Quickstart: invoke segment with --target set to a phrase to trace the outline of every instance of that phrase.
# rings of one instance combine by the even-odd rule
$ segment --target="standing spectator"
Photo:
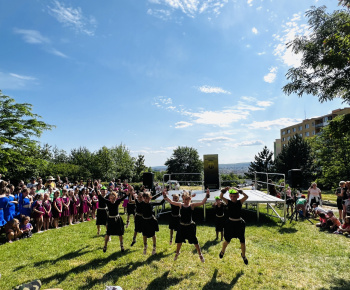
[[[344,200],[343,205],[344,210],[343,211],[343,216],[350,216],[350,194],[347,194],[347,198],[348,199]],[[345,221],[345,218],[344,219]]]
[[[25,188],[21,191],[23,192],[19,194],[19,206],[20,214],[26,216],[31,216],[31,206],[32,200],[28,194],[29,193],[27,188]]]
[[[342,189],[343,207],[343,214],[342,218],[345,219],[346,216],[350,214],[347,213],[350,212],[350,208],[348,208],[346,204],[345,205],[347,199],[350,198],[350,181],[347,181]]]
[[[305,199],[305,195],[303,195],[297,200],[296,205],[296,210],[299,211],[301,209],[303,213],[303,217],[306,217],[306,210],[307,200]]]
[[[343,188],[345,188],[346,183],[345,181],[341,181],[339,182],[339,186],[336,190],[335,193],[337,197],[337,206],[339,213],[339,218],[341,222],[343,218],[343,197],[342,192]]]
[[[44,211],[43,220],[43,225],[44,231],[49,230],[50,220],[52,216],[51,209],[51,202],[49,199],[49,194],[47,193],[44,194],[43,207]]]
[[[56,180],[51,176],[49,176],[46,181],[45,186],[46,189],[49,185],[53,188],[56,188],[56,183],[54,181]]]
[[[318,205],[322,205],[322,199],[321,190],[318,188],[316,183],[314,182],[313,182],[308,190],[308,197],[307,195],[308,204],[311,205],[314,203],[315,203]]]
[[[43,200],[44,196],[40,194],[37,194],[35,197],[36,202],[34,207],[33,208],[33,216],[35,220],[36,231],[41,233],[41,229],[43,225],[43,217],[45,213],[44,207],[43,204]]]
[[[29,188],[29,189],[33,187],[36,187],[37,185],[36,178],[35,177],[31,177],[30,183],[27,184],[27,188]]]

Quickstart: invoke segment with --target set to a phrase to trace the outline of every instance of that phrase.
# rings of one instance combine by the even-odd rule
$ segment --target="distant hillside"
[[[232,172],[240,174],[243,173],[248,172],[248,168],[250,164],[250,162],[244,162],[242,163],[224,164],[219,164],[219,169],[220,173],[228,173]],[[167,167],[165,166],[156,166],[152,167],[153,171],[166,171]]]

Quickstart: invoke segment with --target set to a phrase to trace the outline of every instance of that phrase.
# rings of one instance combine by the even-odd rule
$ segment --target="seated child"
[[[350,233],[350,216],[346,216],[345,219],[345,223],[343,225],[339,226],[338,230],[333,233],[337,234],[344,234],[349,235]]]
[[[316,218],[317,218],[318,214],[319,216],[321,212],[322,213],[326,214],[326,210],[325,210],[321,207],[319,206],[315,203],[313,203],[312,206],[313,217]]]
[[[28,216],[26,216],[22,218],[22,222],[20,226],[20,229],[23,233],[21,237],[22,238],[28,238],[32,237],[32,233],[33,227],[29,221],[30,221],[30,217]]]
[[[320,218],[320,222],[316,224],[316,227],[326,228],[327,226],[327,217],[325,213],[319,213]]]
[[[328,210],[327,213],[328,218],[327,221],[327,228],[332,231],[335,231],[333,230],[338,229],[341,224],[339,220],[334,214],[332,210]]]

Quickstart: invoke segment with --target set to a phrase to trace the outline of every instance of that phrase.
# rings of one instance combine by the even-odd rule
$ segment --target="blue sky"
[[[273,141],[279,137],[279,130],[303,119],[326,114],[335,109],[345,107],[340,100],[320,104],[316,97],[309,96],[301,97],[284,95],[281,89],[286,82],[285,74],[290,67],[298,65],[299,58],[286,48],[285,44],[296,36],[309,34],[305,13],[311,6],[327,5],[329,12],[339,8],[336,0],[320,1],[310,0],[138,0],[99,1],[18,0],[0,2],[0,31],[1,43],[0,66],[0,88],[3,94],[11,96],[18,102],[33,103],[33,111],[42,116],[42,120],[57,127],[44,133],[40,141],[68,151],[83,145],[94,152],[103,146],[110,147],[124,143],[133,156],[144,154],[147,166],[163,165],[177,146],[190,146],[196,148],[200,154],[219,154],[219,163],[249,162],[265,145],[273,151]]]

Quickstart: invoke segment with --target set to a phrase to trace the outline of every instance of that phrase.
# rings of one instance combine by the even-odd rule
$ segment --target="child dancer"
[[[78,187],[76,187],[74,191],[75,206],[76,208],[74,216],[74,224],[75,224],[79,223],[80,211],[81,202],[80,201],[80,194],[79,196],[80,191]]]
[[[68,195],[70,204],[69,205],[69,225],[73,225],[74,217],[76,214],[76,206],[75,202],[76,202],[73,190],[72,189],[68,189]]]
[[[143,236],[144,248],[143,254],[146,255],[147,251],[147,238],[152,238],[153,244],[152,256],[156,254],[156,237],[155,233],[160,230],[159,229],[158,222],[154,215],[153,214],[153,207],[157,205],[164,204],[165,200],[160,201],[162,202],[154,203],[150,203],[150,201],[152,197],[150,192],[145,192],[142,194],[143,200],[143,202],[141,206],[142,216],[143,219],[142,224],[142,232]]]
[[[44,194],[43,207],[44,211],[43,220],[43,225],[44,231],[48,230],[49,229],[50,221],[51,215],[52,217],[51,210],[51,203],[49,199],[49,194],[47,193]]]
[[[58,228],[58,223],[60,216],[61,218],[62,210],[62,202],[60,197],[59,196],[60,192],[58,190],[54,192],[54,197],[52,205],[52,215],[54,220],[53,222],[56,229]]]
[[[88,211],[88,209],[87,198],[85,192],[85,188],[82,188],[79,192],[80,205],[79,209],[80,219],[81,222],[84,222],[84,213],[85,215]]]
[[[30,217],[28,216],[24,216],[22,219],[22,223],[20,225],[20,230],[22,231],[22,235],[21,238],[28,238],[32,237],[32,233],[33,227],[30,222]]]
[[[224,205],[225,205],[222,201],[219,196],[216,196],[215,199],[216,200],[213,206],[215,209],[215,215],[216,213],[215,221],[216,239],[217,241],[219,237],[219,232],[221,235],[221,242],[223,239],[223,233],[225,220],[224,215]]]
[[[101,225],[107,226],[107,218],[108,216],[107,211],[107,207],[105,199],[107,191],[107,189],[104,185],[101,189],[100,194],[98,192],[98,205],[96,222],[97,230],[97,235],[99,235],[101,230]]]
[[[188,192],[184,191],[183,196],[183,203],[170,200],[167,196],[167,192],[165,189],[163,192],[164,199],[173,205],[180,207],[180,225],[177,232],[175,240],[177,244],[176,255],[175,253],[174,262],[178,258],[183,241],[184,243],[187,239],[190,244],[194,244],[200,259],[203,264],[205,260],[202,254],[196,235],[196,225],[192,219],[192,215],[194,208],[205,204],[210,195],[209,189],[206,190],[206,195],[202,201],[203,202],[191,203],[191,196]]]
[[[222,249],[219,255],[220,259],[222,259],[224,255],[227,246],[230,242],[232,238],[239,238],[241,245],[241,252],[242,250],[241,256],[243,260],[246,265],[248,264],[248,260],[245,255],[246,250],[245,241],[245,221],[241,217],[241,212],[242,204],[249,198],[243,191],[236,188],[230,189],[229,192],[230,200],[226,199],[224,195],[229,188],[229,187],[224,188],[226,189],[221,190],[220,198],[226,203],[228,207],[228,211],[229,219],[225,222],[224,231],[224,236],[225,240],[223,244]],[[244,197],[239,200],[238,201],[239,193],[243,194]]]
[[[127,210],[127,219],[126,228],[128,228],[130,221],[129,222],[130,216],[131,215],[133,215],[135,220],[135,211],[136,205],[135,201],[136,199],[134,195],[134,191],[132,187],[130,185],[127,192],[128,197]]]
[[[68,195],[67,194],[67,190],[68,189],[64,188],[62,190],[62,199],[61,197],[63,207],[62,214],[62,226],[66,226],[69,219],[70,213],[70,200]]]
[[[180,207],[172,204],[170,204],[171,206],[171,214],[169,222],[170,236],[170,245],[172,244],[173,238],[173,234],[174,230],[176,233],[178,229],[180,224]],[[174,194],[172,195],[174,203],[175,202],[179,202],[179,196],[178,194]]]
[[[96,219],[96,211],[98,208],[99,204],[98,202],[97,189],[93,189],[92,193],[91,194],[91,199],[92,203],[91,208],[91,215],[92,219]]]
[[[119,206],[121,202],[125,199],[126,195],[125,195],[118,199],[118,195],[116,192],[112,191],[109,195],[109,200],[105,198],[102,197],[101,198],[100,192],[98,192],[99,196],[99,200],[101,203],[102,199],[103,198],[104,199],[108,209],[107,229],[107,233],[105,237],[105,242],[103,250],[103,252],[107,252],[107,246],[109,239],[110,235],[115,235],[119,236],[121,251],[124,252],[123,240],[124,230],[124,223],[122,219],[119,214]]]
[[[41,232],[41,229],[43,225],[43,216],[45,212],[44,213],[43,201],[43,195],[41,194],[37,194],[35,200],[36,198],[36,202],[34,207],[33,208],[33,214],[35,221],[36,232]]]
[[[134,233],[133,240],[131,244],[132,247],[136,242],[136,237],[138,233],[142,233],[142,224],[143,220],[142,215],[143,217],[142,210],[142,202],[143,204],[142,197],[143,192],[140,192],[136,195],[134,195],[135,199],[135,208],[134,229]]]

